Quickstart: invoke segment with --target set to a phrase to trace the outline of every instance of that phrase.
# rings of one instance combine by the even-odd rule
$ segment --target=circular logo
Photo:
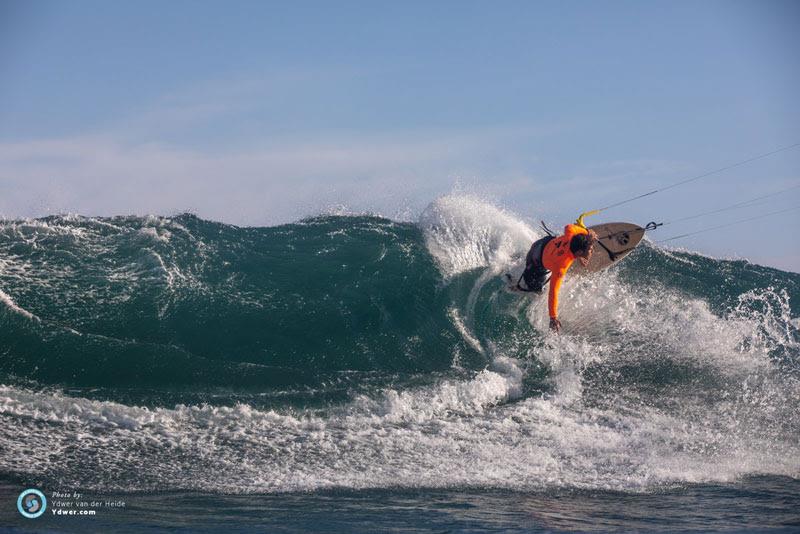
[[[47,502],[45,496],[41,491],[34,489],[27,489],[19,495],[17,503],[18,510],[24,517],[33,519],[42,515],[45,511]]]

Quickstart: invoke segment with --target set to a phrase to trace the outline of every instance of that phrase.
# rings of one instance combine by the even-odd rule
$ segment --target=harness
[[[541,287],[538,291],[532,288],[527,288],[522,287],[521,283],[524,278],[526,273],[533,269],[540,272],[539,274],[549,273],[549,271],[543,267],[542,260],[542,255],[547,244],[556,237],[547,227],[542,220],[541,225],[547,235],[536,241],[532,246],[529,256],[531,256],[531,263],[526,263],[526,267],[516,284],[516,288],[523,292],[536,292],[541,291]],[[549,281],[549,276],[541,283],[542,287]]]

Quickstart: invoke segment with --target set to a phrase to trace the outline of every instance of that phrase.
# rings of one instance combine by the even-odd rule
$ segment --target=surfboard
[[[582,274],[597,272],[617,264],[638,246],[645,233],[645,229],[635,224],[620,222],[613,222],[587,227],[596,233],[599,241],[595,243],[593,253],[586,268],[577,259],[572,265],[569,271]]]
[[[586,268],[576,259],[570,268],[569,274],[584,275],[604,270],[618,263],[637,247],[644,235],[645,229],[633,223],[617,222],[612,222],[587,227],[598,235],[598,240],[595,244],[592,256]],[[519,293],[535,295],[537,293],[529,293],[521,291],[517,288],[516,284],[524,269],[524,262],[504,277],[508,291]]]

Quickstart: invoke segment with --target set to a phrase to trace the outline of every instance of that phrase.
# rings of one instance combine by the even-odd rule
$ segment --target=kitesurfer
[[[518,284],[518,289],[529,292],[542,293],[544,284],[548,282],[546,275],[550,274],[550,285],[548,301],[548,305],[550,320],[550,328],[555,331],[560,331],[561,325],[558,316],[558,297],[560,288],[566,273],[576,258],[585,266],[589,263],[597,236],[592,230],[588,230],[583,224],[582,216],[573,224],[566,225],[562,236],[547,235],[533,243],[526,257],[526,267]],[[521,286],[523,279],[526,287]]]

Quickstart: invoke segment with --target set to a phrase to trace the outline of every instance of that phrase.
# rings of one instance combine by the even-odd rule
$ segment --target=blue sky
[[[0,216],[23,217],[65,212],[99,215],[193,211],[204,217],[239,224],[276,224],[340,206],[412,220],[436,196],[458,189],[478,194],[527,218],[561,224],[583,211],[800,141],[800,3],[791,1],[593,2],[59,2],[0,0]],[[602,220],[669,220],[790,187],[800,181],[800,148],[604,213]],[[785,215],[669,243],[716,256],[747,258],[760,263],[800,272],[800,247],[773,228],[796,226],[797,211]],[[666,228],[656,239],[799,204],[800,189],[749,210],[741,210]]]

